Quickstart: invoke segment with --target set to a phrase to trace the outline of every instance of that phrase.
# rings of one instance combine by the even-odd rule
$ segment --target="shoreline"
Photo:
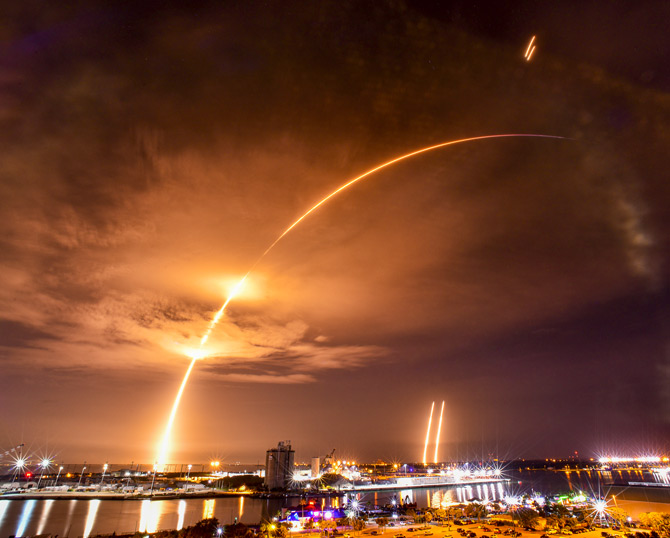
[[[304,492],[246,493],[248,492],[212,490],[201,492],[188,492],[182,491],[146,493],[133,494],[120,492],[80,491],[27,491],[7,492],[0,494],[0,500],[95,500],[128,501],[192,499],[204,499],[222,497],[239,497],[265,499],[299,498],[305,495]],[[438,482],[418,484],[375,484],[330,491],[307,493],[311,497],[322,498],[341,497],[348,493],[379,491],[398,491],[410,489],[420,489],[450,487],[458,487],[494,483],[509,482],[509,479],[497,478],[495,479],[476,479],[465,482]]]

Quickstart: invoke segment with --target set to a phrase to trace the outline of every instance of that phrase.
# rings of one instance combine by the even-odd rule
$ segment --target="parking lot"
[[[546,531],[528,531],[518,527],[505,526],[495,527],[486,522],[482,523],[474,522],[470,524],[445,526],[431,524],[409,525],[386,527],[383,531],[377,527],[369,527],[359,533],[351,531],[347,532],[352,538],[358,535],[367,536],[376,536],[386,538],[421,538],[425,536],[436,538],[514,538],[511,532],[516,532],[516,538],[542,538]],[[602,538],[604,532],[608,532],[611,538],[624,538],[624,533],[620,531],[612,531],[608,529],[597,528],[579,533],[580,538]],[[553,534],[548,538],[568,538],[561,534]]]

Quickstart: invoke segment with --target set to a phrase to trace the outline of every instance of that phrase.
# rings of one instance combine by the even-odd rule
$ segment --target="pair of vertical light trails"
[[[352,179],[342,185],[315,204],[280,234],[258,258],[247,272],[234,287],[220,309],[216,312],[200,342],[200,349],[190,355],[191,360],[175,398],[160,447],[155,466],[163,467],[166,463],[169,450],[170,435],[182,395],[184,391],[191,373],[197,361],[207,356],[206,350],[203,348],[231,300],[239,293],[244,283],[251,273],[280,240],[284,237],[307,217],[335,196],[356,183],[376,173],[397,163],[428,152],[449,146],[463,143],[500,138],[533,138],[566,139],[562,136],[525,133],[521,134],[500,134],[486,135],[449,141],[422,148],[400,156],[379,165]]]
[[[435,449],[433,463],[438,463],[438,454],[441,430],[442,426],[443,419],[443,415],[445,404],[444,399],[442,402],[438,425],[437,430],[435,444]],[[430,437],[433,413],[435,405],[435,403],[433,400],[431,407],[428,424],[423,455],[422,463],[427,466],[427,454]]]

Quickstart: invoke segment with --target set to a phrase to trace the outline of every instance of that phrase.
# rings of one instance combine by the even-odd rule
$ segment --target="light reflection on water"
[[[19,537],[23,536],[27,526],[30,519],[30,516],[37,502],[36,500],[28,500],[24,506],[15,534],[18,538]]]
[[[4,500],[0,500],[0,524],[1,526],[5,516],[5,514],[9,507],[9,503],[12,501]]]
[[[72,516],[75,508],[78,501],[76,500],[70,500],[72,501],[67,501],[69,506],[67,514],[67,518],[64,529],[62,534],[67,537],[69,535],[69,531],[71,527],[72,521]]]
[[[91,533],[93,526],[95,522],[98,510],[101,502],[99,499],[89,501],[88,512],[86,519],[85,527],[84,531],[83,538],[87,538]]]
[[[42,512],[42,514],[40,517],[38,529],[36,534],[42,534],[48,518],[49,513],[53,505],[54,501],[53,499],[45,500]]]
[[[215,504],[215,499],[208,499],[204,502],[203,509],[203,514],[202,519],[209,519],[213,517]]]
[[[147,499],[141,502],[141,510],[139,528],[139,532],[155,533],[159,528],[161,517],[164,507],[165,501],[152,501]]]
[[[186,511],[186,501],[182,499],[182,500],[179,501],[178,512],[178,521],[176,529],[179,530],[183,529],[184,523],[184,519]]]

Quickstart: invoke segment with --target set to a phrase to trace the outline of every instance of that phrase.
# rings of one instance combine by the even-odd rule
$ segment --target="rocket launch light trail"
[[[169,449],[169,441],[172,428],[182,395],[193,368],[198,358],[193,357],[181,384],[174,402],[168,421],[157,459],[158,465],[164,465],[166,460]]]
[[[536,36],[532,36],[532,38],[528,45],[528,46],[524,55],[527,61],[530,61],[532,55],[536,47],[533,44],[535,40]]]
[[[233,289],[222,306],[213,317],[209,324],[207,329],[200,342],[200,348],[206,344],[212,332],[222,317],[226,308],[231,301],[240,291],[244,283],[250,274],[273,248],[293,229],[312,213],[338,194],[356,183],[377,172],[409,158],[452,145],[476,141],[500,138],[519,138],[523,137],[532,138],[566,139],[561,136],[524,133],[520,134],[500,134],[472,137],[449,141],[419,149],[395,158],[377,166],[352,179],[339,187],[315,204],[280,234],[260,256]],[[174,402],[163,439],[157,461],[159,465],[164,465],[168,450],[169,440],[173,423],[183,391],[196,361],[206,356],[204,349],[202,352],[191,356],[192,360],[188,368]],[[424,464],[427,457],[424,452]]]
[[[430,434],[432,419],[434,409],[434,405],[435,403],[433,400],[431,407],[428,424],[427,430],[424,450],[423,457],[423,464],[426,465],[427,461],[427,452]]]
[[[445,401],[443,400],[441,408],[436,437],[436,442],[434,458],[434,463],[438,464],[438,454],[440,438],[441,429],[442,425],[443,415],[445,405]]]

